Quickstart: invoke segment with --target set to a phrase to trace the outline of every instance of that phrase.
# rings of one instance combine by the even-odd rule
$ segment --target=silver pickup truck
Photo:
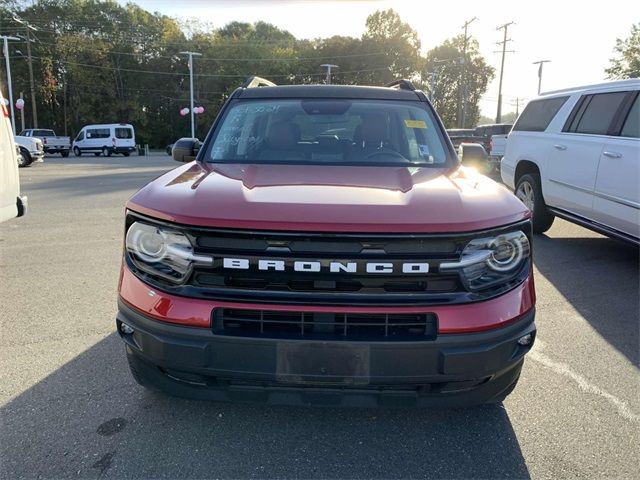
[[[68,157],[71,146],[70,136],[57,136],[53,130],[49,129],[26,129],[21,132],[19,136],[38,138],[42,140],[45,153],[59,153],[64,157]]]

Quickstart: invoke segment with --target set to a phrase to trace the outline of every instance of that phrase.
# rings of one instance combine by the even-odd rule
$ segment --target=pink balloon
[[[189,109],[188,108],[184,108],[179,111],[181,112],[179,112],[181,116],[184,116],[188,114],[189,113]]]
[[[20,110],[22,110],[24,107],[25,103],[23,99],[18,99],[15,104],[17,109]]]
[[[200,114],[204,113],[204,107],[202,106],[199,107],[199,112]]]

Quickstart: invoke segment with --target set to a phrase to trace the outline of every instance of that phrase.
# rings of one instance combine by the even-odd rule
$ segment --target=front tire
[[[515,195],[524,203],[527,208],[532,211],[532,220],[533,232],[538,234],[546,232],[552,226],[555,217],[548,209],[542,193],[540,176],[537,174],[524,174],[518,181],[515,190]]]
[[[81,150],[77,146],[73,148],[74,155],[77,157],[80,157],[82,154]]]
[[[31,157],[27,151],[21,148],[20,153],[17,159],[18,167],[20,168],[24,168],[30,166],[33,161]]]

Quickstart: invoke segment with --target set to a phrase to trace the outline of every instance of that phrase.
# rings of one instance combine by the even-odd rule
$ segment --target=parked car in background
[[[64,157],[68,157],[70,152],[71,144],[70,137],[66,136],[57,136],[53,130],[49,129],[26,129],[21,132],[20,136],[39,138],[43,143],[45,153],[51,153],[49,154],[59,153]]]
[[[500,135],[492,135],[489,144],[489,148],[488,152],[493,162],[499,165],[500,161],[504,155],[506,148],[506,144],[508,136],[507,134],[502,134]]]
[[[548,230],[557,216],[604,234],[638,244],[640,237],[640,78],[550,92],[530,102],[520,116],[508,138],[505,155],[501,163],[501,175],[503,180],[533,213],[533,232],[540,233]]]
[[[461,143],[477,143],[477,140],[474,129],[448,129],[446,131],[454,147],[458,148]]]
[[[18,152],[14,141],[13,134],[8,112],[2,94],[0,94],[0,223],[15,217],[25,215],[27,207],[27,196],[20,196],[20,188],[18,166]]]
[[[43,143],[39,138],[20,136],[15,136],[14,138],[15,142],[19,147],[22,160],[18,159],[18,165],[21,167],[26,167],[35,162],[43,161],[44,157],[44,150]]]
[[[490,124],[480,125],[476,127],[474,133],[478,143],[482,143],[485,148],[489,153],[491,149],[490,142],[492,136],[497,135],[508,135],[512,128],[514,124],[506,123],[501,123],[499,124]]]
[[[114,154],[121,154],[127,157],[136,150],[135,141],[135,132],[133,126],[129,124],[121,123],[119,124],[106,124],[88,125],[82,128],[74,140],[72,148],[74,155],[79,157],[84,153],[92,153],[96,156],[102,155],[107,156]]]
[[[173,144],[168,144],[165,149],[166,153],[170,156],[172,155],[172,151],[174,144],[172,143]]]

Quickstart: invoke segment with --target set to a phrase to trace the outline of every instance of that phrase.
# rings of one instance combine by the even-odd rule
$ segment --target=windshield
[[[445,166],[449,157],[438,125],[429,111],[419,102],[376,100],[310,99],[306,100],[269,99],[267,100],[235,101],[227,110],[218,126],[205,156],[206,161],[220,163],[292,163],[362,165],[398,165]]]
[[[34,130],[33,132],[33,136],[44,137],[51,137],[55,136],[55,134],[53,130]]]

